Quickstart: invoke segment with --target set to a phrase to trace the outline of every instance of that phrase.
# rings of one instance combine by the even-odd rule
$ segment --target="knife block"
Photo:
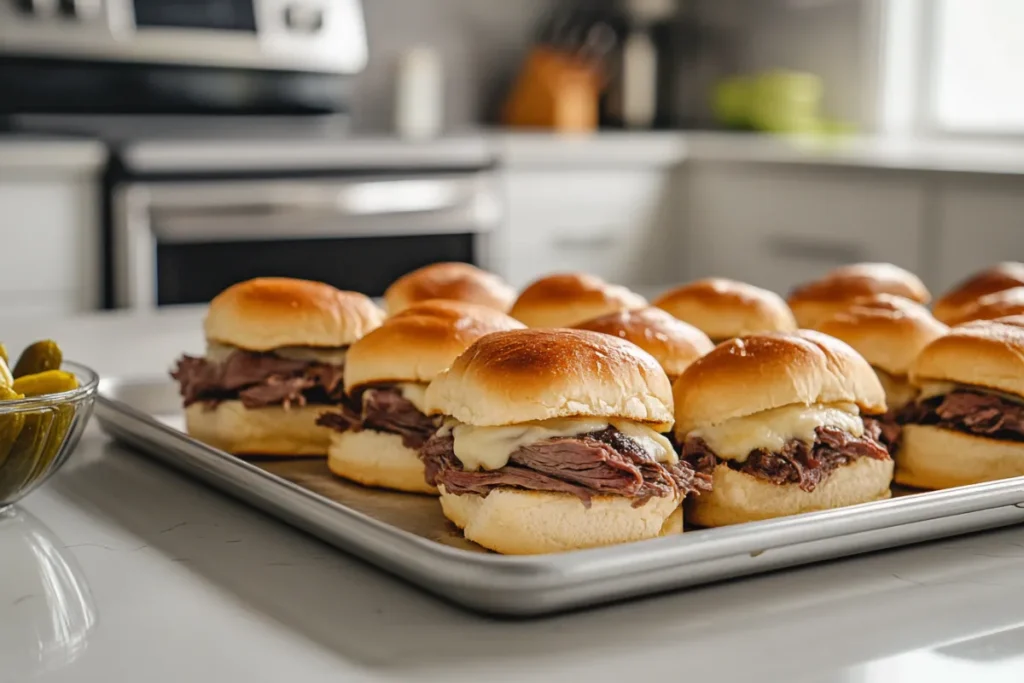
[[[548,48],[538,47],[529,54],[505,104],[502,118],[505,125],[512,127],[545,128],[563,132],[588,132],[596,129],[599,121],[599,101],[602,75],[594,65],[581,58]]]

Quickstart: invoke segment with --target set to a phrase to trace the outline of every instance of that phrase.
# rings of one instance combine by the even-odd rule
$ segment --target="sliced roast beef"
[[[366,389],[361,397],[361,410],[357,413],[350,411],[344,419],[337,419],[326,414],[317,423],[340,431],[360,431],[366,429],[380,432],[401,435],[404,446],[418,451],[437,429],[439,421],[435,418],[426,416],[404,397],[398,387],[385,386]]]
[[[947,394],[909,405],[900,415],[901,423],[931,425],[962,432],[1002,440],[1024,441],[1024,405],[995,394],[965,389],[957,389]]]
[[[600,431],[569,437],[552,438],[521,447],[511,454],[507,465],[497,470],[485,471],[466,471],[454,453],[454,439],[450,433],[437,434],[425,444],[419,453],[425,464],[427,481],[433,485],[443,484],[447,491],[456,494],[474,493],[484,495],[496,487],[509,487],[532,490],[575,494],[585,505],[590,506],[592,496],[602,494],[621,495],[631,498],[634,506],[640,506],[651,498],[710,489],[710,476],[696,473],[685,463],[667,465],[655,462],[639,444],[614,428],[610,427]]]
[[[200,402],[212,405],[225,400],[240,400],[248,409],[281,404],[287,406],[341,401],[343,367],[315,362],[281,358],[271,353],[253,353],[239,350],[232,353],[221,363],[213,362],[205,358],[186,356],[179,360],[171,376],[178,381],[185,407]]]
[[[898,419],[899,411],[891,410],[885,414],[877,417],[864,417],[865,430],[871,430],[875,439],[887,447],[890,452],[892,452],[899,439],[901,429]]]
[[[813,445],[794,439],[787,442],[780,451],[775,452],[759,449],[751,452],[743,462],[719,458],[704,440],[696,437],[688,439],[683,446],[683,459],[698,472],[709,474],[720,464],[725,464],[733,469],[779,485],[796,484],[804,491],[813,491],[833,470],[863,456],[881,460],[889,458],[888,451],[878,440],[880,429],[877,425],[867,423],[863,437],[856,437],[842,430],[832,427],[819,427],[816,431],[816,439]]]

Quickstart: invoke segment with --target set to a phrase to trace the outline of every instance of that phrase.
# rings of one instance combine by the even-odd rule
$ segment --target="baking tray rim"
[[[167,385],[166,377],[102,378],[97,396],[96,417],[102,429],[117,440],[122,440],[118,423],[110,416],[119,414],[210,459],[271,486],[277,486],[312,503],[335,512],[373,532],[388,537],[426,555],[432,561],[449,565],[457,563],[460,578],[450,582],[467,589],[466,571],[472,568],[480,585],[493,585],[496,572],[501,574],[503,590],[548,590],[578,583],[604,581],[621,572],[633,572],[642,565],[644,573],[726,559],[738,555],[758,555],[770,550],[1009,506],[1024,508],[1024,476],[939,491],[928,491],[840,508],[720,528],[691,530],[677,535],[613,546],[542,555],[512,556],[466,550],[446,545],[399,528],[323,496],[241,459],[198,441],[117,398],[124,388]],[[257,492],[245,497],[254,507],[261,494]],[[194,463],[183,463],[183,468],[194,469]],[[443,583],[443,575],[434,578]]]

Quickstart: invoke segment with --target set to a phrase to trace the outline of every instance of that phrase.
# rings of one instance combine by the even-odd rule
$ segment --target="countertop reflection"
[[[89,589],[72,557],[62,550],[63,545],[42,522],[28,512],[15,506],[0,512],[0,620],[0,680],[19,681],[66,666],[76,660],[86,648],[89,636],[96,622],[96,613]]]

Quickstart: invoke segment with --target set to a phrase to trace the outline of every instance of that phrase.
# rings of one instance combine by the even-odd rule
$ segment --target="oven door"
[[[110,262],[114,305],[119,308],[146,309],[162,305],[204,303],[235,282],[258,276],[284,276],[317,280],[378,297],[395,278],[417,267],[439,261],[463,261],[486,267],[486,238],[501,218],[496,185],[488,172],[471,173],[286,180],[205,181],[122,185],[114,191]]]

